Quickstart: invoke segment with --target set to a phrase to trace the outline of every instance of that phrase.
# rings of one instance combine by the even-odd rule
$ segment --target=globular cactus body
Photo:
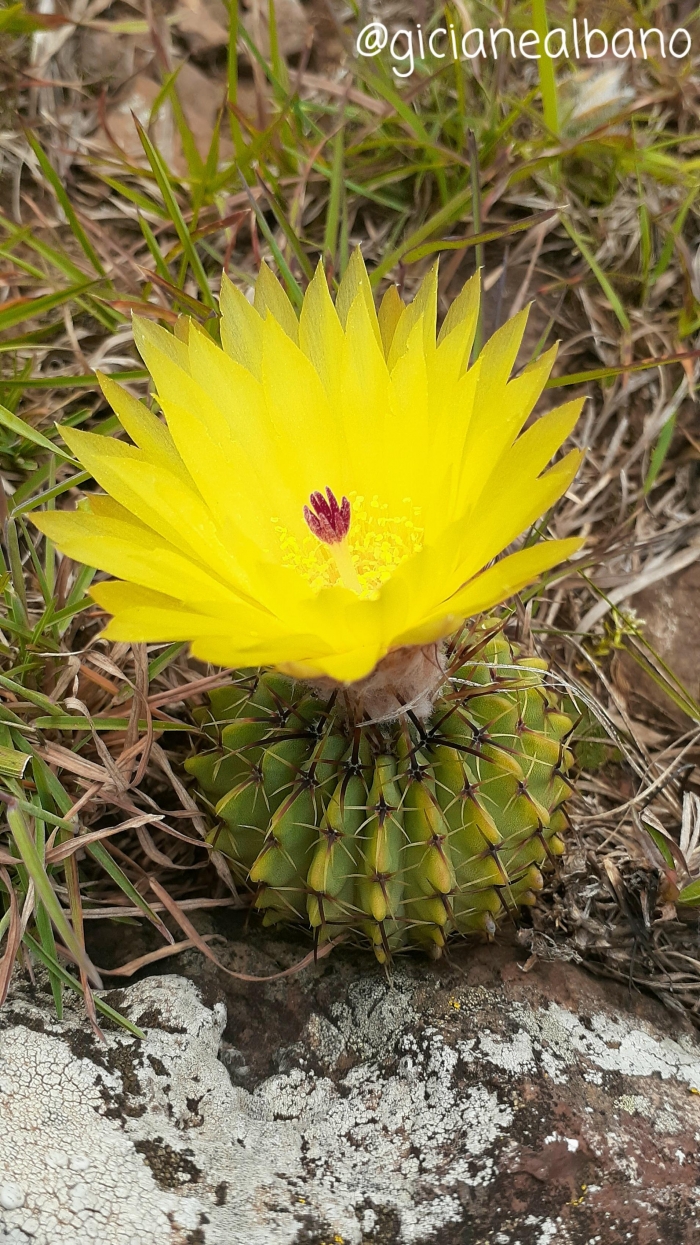
[[[252,887],[266,924],[287,921],[309,922],[322,942],[346,930],[366,936],[381,962],[406,945],[419,945],[438,955],[450,932],[493,934],[499,916],[535,902],[542,885],[541,867],[563,851],[564,802],[572,790],[567,775],[573,759],[566,742],[573,726],[546,680],[546,662],[526,656],[505,636],[498,620],[488,620],[465,632],[449,651],[446,680],[427,722],[420,722],[408,711],[392,722],[352,721],[341,693],[326,698],[274,671],[243,673],[228,687],[212,692],[209,706],[198,711],[201,726],[216,746],[186,762],[218,820],[209,840],[229,858],[235,873]]]

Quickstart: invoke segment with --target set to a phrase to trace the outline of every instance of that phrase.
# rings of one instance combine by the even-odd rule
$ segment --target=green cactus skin
[[[556,693],[546,685],[547,662],[527,656],[503,634],[501,620],[489,619],[467,629],[450,646],[446,681],[428,722],[422,724],[409,713],[391,723],[349,723],[337,693],[324,700],[307,687],[275,672],[242,672],[230,685],[211,693],[209,706],[197,711],[198,722],[215,747],[185,762],[219,821],[208,841],[228,857],[235,875],[252,887],[266,924],[289,921],[309,923],[320,943],[350,930],[366,937],[381,963],[405,946],[421,946],[437,957],[450,933],[493,935],[499,917],[535,903],[543,882],[541,868],[563,851],[567,820],[563,806],[573,787],[566,777],[574,759],[566,742],[573,726]]]

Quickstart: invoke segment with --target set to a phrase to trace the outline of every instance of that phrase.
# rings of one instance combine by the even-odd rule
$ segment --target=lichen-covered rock
[[[364,961],[337,956],[301,977],[259,985],[228,984],[224,1007],[221,975],[184,958],[184,971],[199,974],[199,986],[185,976],[150,977],[109,997],[147,1032],[144,1043],[111,1028],[103,1045],[93,1039],[76,1009],[61,1025],[51,1019],[48,1001],[20,987],[3,1017],[0,1050],[0,1241],[28,1245],[69,1245],[94,1240],[106,1245],[481,1245],[616,1245],[628,1242],[691,1245],[700,1230],[700,1045],[690,1031],[646,1001],[626,1012],[624,990],[602,988],[573,965],[544,965],[526,976],[510,952],[491,947],[450,968],[404,963],[391,981]],[[227,963],[265,974],[284,962],[290,947],[270,942],[260,947],[230,943]]]

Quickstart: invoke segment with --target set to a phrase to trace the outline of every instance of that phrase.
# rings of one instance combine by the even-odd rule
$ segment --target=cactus
[[[185,762],[219,821],[208,840],[228,857],[236,874],[252,888],[266,924],[288,921],[309,923],[320,942],[350,930],[366,937],[381,963],[402,947],[414,945],[439,955],[449,933],[493,935],[499,917],[535,902],[543,883],[541,868],[564,850],[565,801],[572,789],[566,775],[574,759],[566,743],[572,724],[546,680],[546,662],[527,656],[503,634],[502,621],[489,619],[464,630],[447,652],[446,679],[424,723],[409,708],[393,721],[354,720],[338,690],[327,697],[277,672],[243,672],[228,686],[211,693],[209,706],[196,710],[201,727],[216,746]]]

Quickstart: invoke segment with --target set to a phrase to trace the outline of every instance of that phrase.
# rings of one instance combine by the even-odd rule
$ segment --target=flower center
[[[298,537],[276,519],[272,519],[280,544],[282,564],[301,574],[316,592],[342,583],[366,599],[375,599],[383,585],[404,561],[422,549],[424,536],[420,509],[408,498],[391,508],[377,496],[364,496],[351,491],[348,498],[336,503],[338,516],[332,523],[324,507],[318,510],[314,504],[319,498],[334,516],[335,511],[327,495],[315,493],[310,500],[313,508],[305,507],[312,521],[305,515],[307,531],[305,537]],[[329,530],[320,526],[317,534],[313,519],[324,520]],[[340,535],[344,513],[347,524],[344,534]]]

